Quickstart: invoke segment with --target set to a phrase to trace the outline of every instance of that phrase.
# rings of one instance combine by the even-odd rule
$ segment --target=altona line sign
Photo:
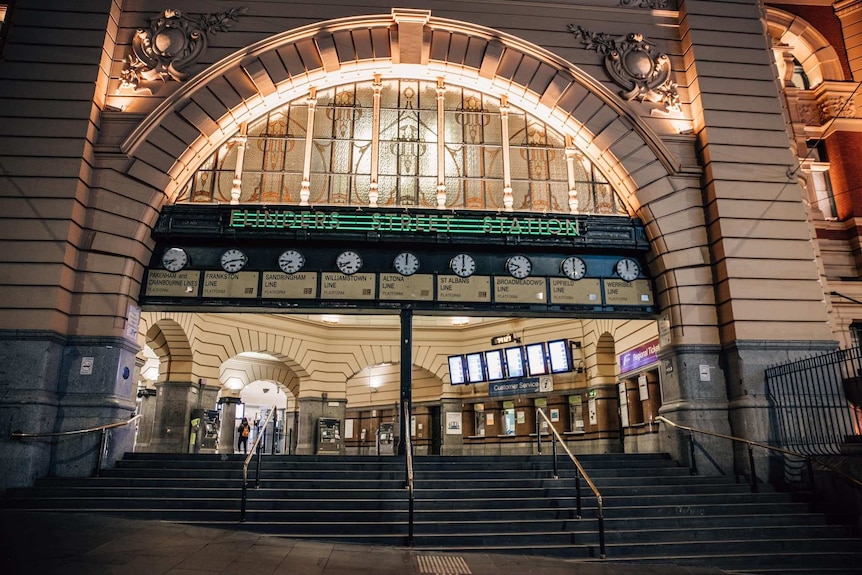
[[[420,213],[357,211],[350,212],[305,210],[269,209],[234,209],[230,215],[230,227],[237,229],[255,229],[399,233],[430,233],[471,234],[489,236],[505,236],[576,237],[580,235],[579,221],[569,217],[553,216],[475,215],[443,213],[437,214]]]

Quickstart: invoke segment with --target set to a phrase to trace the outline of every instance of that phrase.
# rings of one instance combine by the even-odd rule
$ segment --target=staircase
[[[260,488],[249,487],[246,520],[240,524],[241,456],[145,454],[129,454],[99,478],[45,478],[31,488],[7,490],[0,499],[0,508],[109,512],[131,518],[155,519],[262,532],[289,537],[400,546],[408,543],[408,503],[403,460],[392,457],[314,456],[271,456],[263,458]],[[776,492],[764,484],[758,493],[731,477],[698,477],[663,454],[583,455],[580,459],[604,497],[607,561],[666,563],[715,567],[737,573],[824,574],[862,573],[862,542],[849,526],[849,518],[819,506],[811,496]],[[596,502],[583,480],[582,518],[576,517],[574,470],[570,462],[560,460],[560,478],[554,480],[550,456],[427,457],[415,458],[415,514],[413,547],[425,551],[514,553],[558,556],[577,561],[599,561]]]

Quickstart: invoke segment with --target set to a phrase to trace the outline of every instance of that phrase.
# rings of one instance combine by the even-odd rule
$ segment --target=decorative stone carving
[[[854,118],[858,117],[855,102],[842,96],[836,96],[827,98],[820,102],[821,122],[837,117],[846,118]]]
[[[587,49],[593,49],[604,56],[605,69],[613,80],[624,89],[618,94],[627,100],[647,101],[661,103],[668,110],[679,110],[679,96],[677,90],[677,84],[670,80],[670,61],[668,56],[655,50],[655,46],[638,33],[633,33],[615,38],[603,33],[594,34],[580,26],[569,24],[567,29],[576,36]]]
[[[620,0],[619,5],[624,6],[636,6],[640,8],[659,9],[667,9],[669,4],[668,0]]]
[[[122,74],[121,88],[146,89],[148,84],[159,81],[184,81],[189,75],[188,68],[197,62],[207,48],[207,35],[226,31],[233,26],[240,16],[246,12],[246,8],[240,7],[216,14],[187,15],[176,9],[167,9],[160,15],[151,19],[149,27],[138,29],[133,39],[131,53],[125,58]]]
[[[831,81],[822,83],[812,90],[799,90],[797,94],[796,113],[798,120],[810,128],[821,128],[833,121],[839,119],[843,121],[854,120],[857,124],[862,118],[862,92],[860,84],[855,83]]]

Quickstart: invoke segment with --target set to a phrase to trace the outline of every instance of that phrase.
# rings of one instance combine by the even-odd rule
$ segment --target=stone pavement
[[[0,511],[0,573],[7,575],[95,575],[112,574],[135,575],[195,575],[221,573],[243,575],[289,574],[294,575],[682,575],[720,575],[721,570],[657,564],[616,564],[611,561],[574,562],[542,557],[488,553],[447,554],[394,547],[366,546],[282,538],[245,532],[94,514],[7,510]]]

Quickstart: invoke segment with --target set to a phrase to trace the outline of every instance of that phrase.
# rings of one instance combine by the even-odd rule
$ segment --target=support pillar
[[[397,455],[406,455],[406,441],[411,431],[412,395],[412,326],[413,310],[409,308],[402,308],[400,316],[401,337],[400,348],[400,409],[399,414],[400,423],[399,427],[401,440],[397,442],[398,447]]]
[[[155,384],[157,395],[156,414],[150,451],[161,453],[184,453],[188,452],[190,434],[190,423],[193,408],[211,409],[216,405],[217,387],[209,387],[204,379],[196,383],[190,382],[160,382]]]
[[[295,432],[296,436],[296,455],[311,455],[316,453],[318,418],[334,418],[340,420],[342,435],[344,430],[346,399],[329,399],[327,393],[323,392],[319,397],[300,397],[297,402],[299,415],[297,428]],[[342,440],[341,454],[343,454],[344,445]]]
[[[235,453],[236,447],[236,417],[237,405],[241,403],[240,397],[222,397],[217,401],[221,406],[221,416],[219,432],[219,442],[218,453],[223,454],[231,454]]]
[[[662,348],[658,354],[660,365],[659,370],[663,398],[659,414],[678,424],[716,433],[727,435],[731,432],[727,410],[728,406],[725,373],[719,367],[721,347],[712,345],[676,345]],[[701,475],[734,475],[733,448],[730,441],[700,434],[695,436],[696,448],[695,452],[696,466]],[[677,460],[691,466],[689,435],[665,424],[660,432],[662,450],[668,452]]]
[[[442,438],[441,455],[462,455],[464,442],[463,443],[462,406],[462,401],[459,399],[442,399],[440,408],[441,412]],[[450,417],[455,418],[458,425],[456,434],[454,429],[450,430],[448,422]]]
[[[143,387],[137,392],[138,402],[138,414],[141,416],[137,423],[137,431],[134,449],[137,452],[149,452],[152,440],[155,421],[157,399],[156,401],[157,392],[155,389]]]
[[[11,439],[8,434],[13,431],[29,433],[52,433],[79,430],[127,420],[134,414],[136,385],[134,377],[136,346],[121,338],[64,338],[54,333],[18,331],[8,337],[0,336],[0,362],[14,370],[14,377],[3,378],[0,419],[5,425],[5,433],[0,439],[0,461],[4,461],[4,473],[0,475],[0,489],[31,485],[36,478],[50,475],[74,477],[89,476],[94,472],[98,458],[101,436],[98,432],[63,437],[49,440]],[[112,467],[114,461],[133,448],[135,425],[130,424],[111,431],[109,435],[108,452],[102,463],[103,467]]]

